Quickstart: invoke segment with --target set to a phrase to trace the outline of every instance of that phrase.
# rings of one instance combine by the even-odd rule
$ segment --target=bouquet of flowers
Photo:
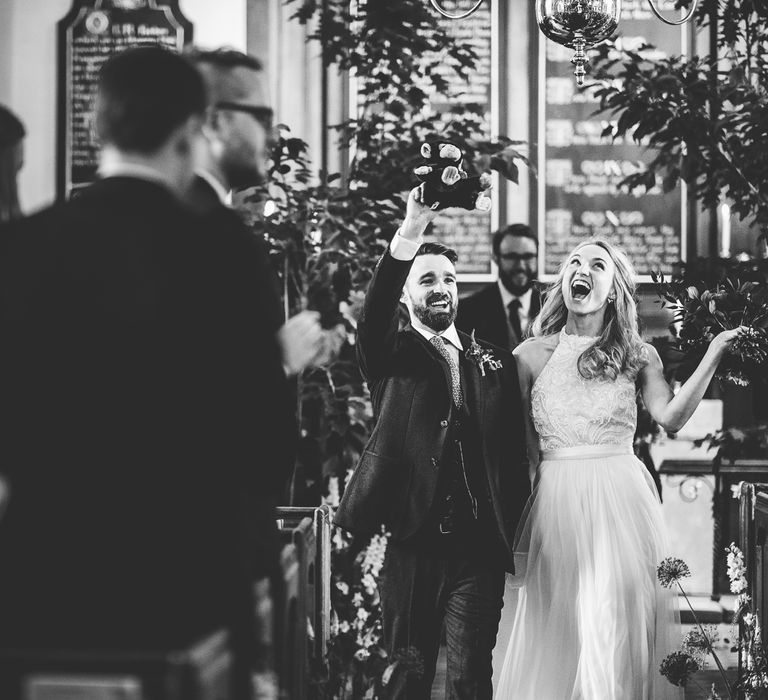
[[[652,277],[662,300],[662,307],[672,308],[674,314],[673,333],[673,347],[683,355],[681,366],[678,378],[685,379],[702,358],[712,338],[722,331],[744,326],[748,329],[735,342],[729,355],[720,364],[716,376],[723,380],[743,387],[766,375],[768,366],[768,285],[759,281],[742,282],[729,276],[709,287],[702,283],[693,284],[680,280],[665,280],[663,273],[653,273]]]
[[[738,692],[742,692],[747,699],[757,698],[759,692],[768,688],[768,659],[762,643],[759,621],[754,612],[752,600],[749,594],[743,553],[733,542],[726,550],[731,593],[736,594],[734,625],[738,624],[740,628],[738,647],[745,666],[734,683],[730,681],[713,647],[718,640],[717,629],[712,626],[704,627],[698,620],[681,583],[682,579],[690,576],[690,570],[683,560],[668,557],[658,566],[657,575],[662,586],[669,588],[676,586],[687,602],[697,625],[684,639],[681,650],[669,654],[660,664],[660,673],[676,686],[684,686],[691,680],[691,675],[703,667],[706,655],[711,655],[720,673],[726,695],[720,695],[714,684],[707,696],[708,700],[733,700]]]

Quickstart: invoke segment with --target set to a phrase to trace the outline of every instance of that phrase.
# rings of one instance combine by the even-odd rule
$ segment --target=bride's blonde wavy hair
[[[532,337],[544,337],[557,334],[565,325],[568,313],[563,296],[562,285],[568,263],[577,251],[587,245],[596,245],[605,250],[615,265],[613,288],[615,300],[607,305],[603,330],[597,341],[583,352],[578,360],[578,371],[585,379],[604,378],[614,380],[623,373],[633,380],[647,361],[643,342],[639,333],[635,293],[636,289],[634,269],[626,254],[601,239],[591,239],[577,245],[565,259],[559,271],[556,281],[549,287],[541,310],[534,322],[531,331]]]

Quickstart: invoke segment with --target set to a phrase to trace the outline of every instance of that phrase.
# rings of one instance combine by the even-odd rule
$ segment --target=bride
[[[603,241],[589,241],[576,247],[564,264],[533,327],[533,337],[515,349],[528,417],[529,459],[536,468],[533,493],[518,531],[515,549],[526,563],[525,576],[498,686],[496,700],[658,700],[683,697],[680,691],[659,674],[659,663],[679,642],[677,601],[656,579],[656,566],[668,555],[661,510],[655,487],[643,464],[633,456],[637,389],[652,417],[667,430],[677,431],[686,423],[701,399],[723,355],[740,331],[725,331],[714,338],[697,370],[674,396],[663,376],[661,360],[653,347],[642,342],[638,333],[633,270],[625,254]]]

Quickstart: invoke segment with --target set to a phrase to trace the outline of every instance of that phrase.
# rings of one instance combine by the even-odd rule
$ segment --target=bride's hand
[[[747,327],[743,326],[736,327],[738,328],[723,331],[714,337],[710,343],[709,352],[714,353],[718,361],[731,349],[736,339],[745,331]]]

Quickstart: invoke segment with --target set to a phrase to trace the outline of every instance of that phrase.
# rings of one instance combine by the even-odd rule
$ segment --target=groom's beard
[[[441,333],[451,326],[455,320],[457,312],[457,307],[454,303],[453,299],[448,295],[442,294],[430,294],[425,300],[423,304],[414,304],[413,308],[413,312],[417,319],[424,325],[437,333]],[[447,301],[448,305],[445,309],[437,309],[429,305],[439,301]]]

